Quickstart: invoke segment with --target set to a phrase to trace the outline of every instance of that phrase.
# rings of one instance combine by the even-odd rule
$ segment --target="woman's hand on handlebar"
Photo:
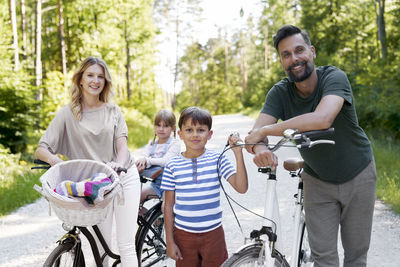
[[[123,168],[125,167],[121,164],[117,162],[111,161],[112,162],[108,162],[107,165],[112,168],[112,169],[118,173],[122,171],[121,170],[126,172],[126,168]]]
[[[269,166],[274,171],[278,164],[278,159],[276,155],[272,152],[265,146],[257,145],[258,146],[254,146],[254,150],[253,150],[255,155],[253,159],[254,163],[259,167],[265,167]]]

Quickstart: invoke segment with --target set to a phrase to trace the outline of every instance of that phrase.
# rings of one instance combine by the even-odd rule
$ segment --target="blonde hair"
[[[96,64],[102,67],[104,71],[105,77],[105,84],[103,89],[99,96],[99,100],[105,103],[108,102],[112,95],[112,80],[106,63],[101,59],[93,56],[87,58],[82,62],[77,70],[74,74],[72,78],[72,83],[70,89],[71,102],[70,105],[71,110],[74,116],[78,121],[81,120],[82,112],[82,97],[83,95],[82,88],[80,85],[83,74],[89,67]]]
[[[174,129],[173,130],[174,134],[174,138],[176,138],[176,118],[174,114],[171,110],[166,109],[162,109],[155,115],[154,122],[154,126],[159,125],[162,121],[167,125],[165,126],[169,126]],[[151,143],[151,145],[153,145],[155,141],[157,136],[155,134],[153,139]]]

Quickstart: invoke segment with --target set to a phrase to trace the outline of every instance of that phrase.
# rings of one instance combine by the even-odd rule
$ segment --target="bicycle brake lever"
[[[327,144],[334,145],[335,143],[335,141],[329,140],[315,140],[317,141],[313,141],[311,142],[309,147],[311,147],[315,145],[322,144]]]

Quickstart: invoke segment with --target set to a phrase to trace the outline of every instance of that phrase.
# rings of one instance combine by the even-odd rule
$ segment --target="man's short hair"
[[[279,53],[278,46],[280,42],[280,41],[286,38],[296,34],[301,34],[305,42],[308,46],[311,46],[311,42],[308,34],[305,30],[301,30],[301,29],[295,26],[291,25],[285,25],[279,29],[273,38],[273,43],[275,48]]]
[[[179,129],[182,129],[182,125],[189,119],[191,119],[193,124],[207,125],[208,129],[211,130],[212,124],[212,117],[209,111],[205,109],[196,106],[192,106],[187,108],[182,111],[178,123]]]

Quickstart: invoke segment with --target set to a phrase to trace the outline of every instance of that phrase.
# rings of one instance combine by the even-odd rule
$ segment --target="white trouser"
[[[121,267],[137,267],[138,265],[135,244],[135,236],[137,228],[137,220],[140,196],[141,192],[141,185],[139,176],[135,163],[128,171],[126,175],[122,175],[120,176],[123,188],[124,203],[119,203],[118,195],[114,198],[113,207],[109,212],[106,219],[98,226],[108,244],[112,244],[111,240],[113,219],[113,213],[115,216],[117,241],[119,253],[121,257]],[[104,249],[101,249],[100,253],[104,253]],[[105,266],[107,266],[107,261],[105,261]]]

